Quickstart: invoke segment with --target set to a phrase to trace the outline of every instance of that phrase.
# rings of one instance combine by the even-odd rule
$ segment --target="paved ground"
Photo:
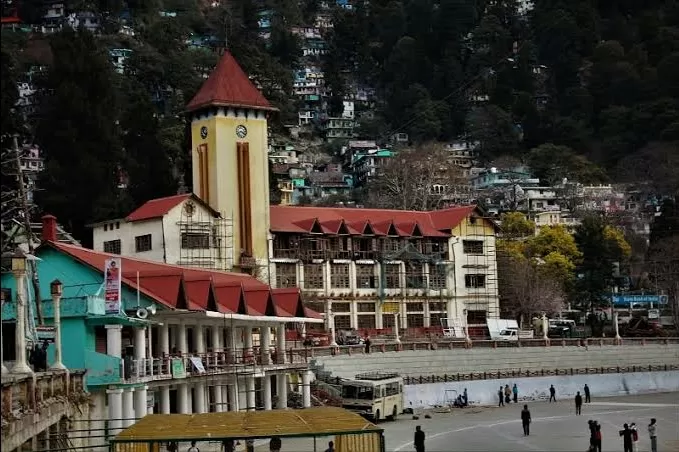
[[[588,419],[596,419],[602,425],[603,451],[622,451],[622,443],[617,433],[623,423],[637,422],[640,434],[638,452],[651,451],[646,427],[651,417],[656,417],[658,424],[659,452],[679,451],[679,393],[651,394],[650,395],[593,399],[592,403],[584,405],[581,416],[575,416],[572,400],[551,403],[541,401],[528,403],[533,419],[530,437],[524,437],[519,419],[522,403],[517,406],[512,404],[503,408],[470,408],[444,413],[428,411],[432,419],[424,419],[423,413],[417,413],[421,418],[416,421],[405,415],[395,422],[385,422],[380,424],[385,430],[388,452],[413,451],[412,434],[416,425],[421,425],[427,436],[426,447],[427,452],[450,452],[454,451],[477,452],[518,452],[533,451],[578,452],[587,450],[589,438],[587,423]],[[283,452],[324,452],[330,438],[317,438],[316,450],[311,439],[283,440]],[[200,444],[201,452],[219,451],[219,447],[215,444]],[[268,450],[266,442],[262,442],[256,450],[260,452]],[[189,446],[182,446],[179,451],[184,452]]]

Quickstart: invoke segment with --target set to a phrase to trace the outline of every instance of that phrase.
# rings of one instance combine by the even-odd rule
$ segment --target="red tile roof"
[[[148,220],[162,217],[167,214],[170,210],[177,206],[186,200],[191,199],[209,209],[213,215],[218,216],[218,212],[211,208],[198,197],[193,194],[182,194],[149,200],[126,217],[126,221],[131,222]]]
[[[271,232],[308,233],[318,229],[327,234],[336,234],[343,224],[350,234],[363,234],[369,227],[377,235],[389,235],[395,233],[406,238],[417,234],[428,237],[446,237],[450,235],[450,230],[460,224],[463,220],[478,208],[472,205],[456,207],[435,211],[406,211],[382,209],[372,209],[324,207],[278,206],[270,206]]]
[[[194,97],[185,108],[189,112],[212,106],[217,106],[243,108],[251,108],[267,110],[275,110],[244,72],[231,53],[225,52],[216,67]]]
[[[10,16],[12,17],[2,17],[1,19],[1,23],[4,24],[16,24],[21,23],[21,19],[18,17]]]
[[[281,306],[276,306],[276,300],[282,300],[278,295],[276,299],[271,295],[276,292],[267,285],[248,275],[243,274],[183,267],[100,252],[64,243],[46,241],[40,247],[51,247],[104,274],[105,260],[113,257],[121,259],[122,275],[122,284],[135,292],[138,288],[141,293],[169,309],[185,309],[197,311],[214,310],[223,313],[244,314],[262,316],[274,316],[278,313],[286,314],[303,313],[305,317],[318,319],[321,315],[303,307],[299,289],[286,289],[288,297],[281,302]],[[292,303],[290,297],[294,291],[296,301]],[[292,315],[280,315],[287,318]]]

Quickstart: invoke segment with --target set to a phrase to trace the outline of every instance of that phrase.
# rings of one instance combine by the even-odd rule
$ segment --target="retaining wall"
[[[412,377],[480,372],[493,372],[511,370],[534,371],[552,369],[672,365],[679,365],[679,346],[675,343],[654,343],[645,345],[628,345],[620,346],[608,345],[529,347],[465,348],[429,350],[406,350],[395,352],[375,352],[368,354],[359,352],[351,355],[319,356],[311,360],[316,369],[335,377],[352,379],[357,373],[375,371],[396,372],[405,377]]]
[[[555,386],[557,399],[572,399],[578,390],[582,393],[585,383],[590,386],[592,397],[600,397],[641,394],[659,392],[672,392],[679,391],[679,371],[668,371],[664,372],[638,372],[595,375],[580,375],[501,379],[410,385],[404,387],[405,407],[422,408],[447,405],[466,389],[471,403],[477,405],[498,405],[498,388],[516,383],[519,390],[519,401],[549,400],[549,385]],[[676,403],[676,400],[668,400],[668,403]]]

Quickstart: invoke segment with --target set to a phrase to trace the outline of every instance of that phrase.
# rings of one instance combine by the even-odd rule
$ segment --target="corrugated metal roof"
[[[301,410],[282,410],[196,414],[156,414],[148,415],[116,436],[112,441],[116,443],[152,441],[218,441],[227,439],[266,438],[277,436],[283,438],[287,437],[322,436],[362,433],[379,433],[383,430],[359,415],[338,407],[313,407]]]

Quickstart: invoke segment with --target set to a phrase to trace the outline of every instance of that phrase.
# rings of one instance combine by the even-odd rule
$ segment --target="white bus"
[[[354,380],[346,380],[342,382],[342,403],[344,408],[360,414],[378,422],[386,418],[395,420],[399,414],[403,412],[403,378],[395,373],[372,372],[356,375]]]

